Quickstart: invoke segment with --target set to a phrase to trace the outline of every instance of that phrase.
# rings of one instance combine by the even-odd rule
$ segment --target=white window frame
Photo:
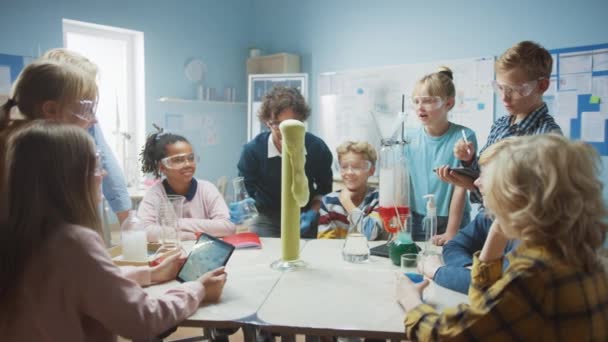
[[[67,37],[68,33],[74,33],[99,37],[99,38],[120,40],[126,42],[127,46],[127,70],[128,78],[126,102],[127,102],[127,113],[131,113],[128,117],[127,128],[131,138],[127,147],[126,155],[132,159],[137,157],[139,152],[139,148],[145,144],[145,124],[146,120],[145,115],[145,71],[144,48],[144,34],[143,32],[109,26],[90,23],[68,19],[62,19],[63,29],[63,38],[64,46],[67,46]],[[131,174],[125,175],[129,186],[134,186],[138,184],[129,184],[133,181],[138,182],[141,178],[141,174],[138,168],[134,168],[132,164],[130,170],[137,170],[137,174]],[[118,159],[121,166],[126,170],[123,160]],[[112,134],[109,132],[104,132],[104,134]],[[125,131],[121,126],[120,130]]]

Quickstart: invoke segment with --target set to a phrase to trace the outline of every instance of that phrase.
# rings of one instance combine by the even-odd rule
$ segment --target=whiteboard
[[[416,64],[410,64],[345,71],[321,73],[318,79],[319,103],[321,117],[319,129],[320,135],[336,156],[335,148],[346,140],[364,140],[374,145],[379,150],[381,138],[370,111],[393,113],[401,112],[403,94],[406,99],[410,97],[416,82],[425,75],[437,71],[439,66],[446,66],[452,69],[456,91],[456,104],[448,116],[449,120],[474,130],[477,136],[478,146],[484,146],[493,122],[494,108],[494,94],[491,83],[494,78],[494,57],[485,57]],[[409,108],[406,100],[405,113],[407,127],[420,126],[413,110]]]

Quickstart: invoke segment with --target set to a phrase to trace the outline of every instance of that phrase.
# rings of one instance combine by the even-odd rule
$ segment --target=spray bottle
[[[427,199],[426,208],[426,215],[423,221],[423,228],[425,232],[425,252],[428,253],[432,250],[432,237],[437,234],[437,218],[435,201],[434,194],[428,194],[422,197]]]

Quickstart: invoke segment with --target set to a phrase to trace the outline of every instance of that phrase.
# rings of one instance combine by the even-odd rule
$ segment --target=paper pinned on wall
[[[594,51],[593,58],[593,72],[605,71],[608,70],[608,49],[604,50],[598,50]]]
[[[578,110],[578,94],[573,91],[568,92],[560,92],[556,95],[555,100],[554,108],[555,108],[554,116],[562,116],[570,118],[577,118]]]
[[[11,86],[10,68],[6,66],[0,66],[0,94],[6,94],[6,95],[10,94]]]
[[[560,126],[560,127],[564,136],[566,137],[570,137],[571,131],[571,120],[569,117],[561,116],[558,116],[554,117],[555,122]]]
[[[606,116],[598,112],[581,112],[581,140],[589,142],[604,142],[605,138],[605,126]]]
[[[557,77],[551,77],[548,89],[545,91],[544,96],[555,96],[555,95],[557,91],[557,87],[558,81]]]
[[[587,52],[583,54],[579,53],[573,54],[561,54],[559,58],[559,69],[560,75],[566,74],[577,73],[590,73],[592,70],[593,61],[592,54]]]
[[[553,61],[552,66],[551,76],[552,75],[557,75],[557,70],[558,58],[557,54],[552,54],[551,56]]]
[[[592,80],[592,89],[591,93],[592,95],[600,97],[602,103],[603,102],[608,102],[608,76],[599,76],[597,77],[593,77]]]
[[[581,94],[587,94],[591,93],[592,87],[592,78],[590,73],[585,74],[576,74],[566,75],[560,76],[559,81],[559,91],[575,91]]]

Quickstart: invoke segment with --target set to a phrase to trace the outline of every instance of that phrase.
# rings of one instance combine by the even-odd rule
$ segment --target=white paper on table
[[[560,126],[560,127],[564,136],[570,138],[571,136],[571,118],[564,116],[558,116],[554,117],[555,122]]]
[[[589,142],[604,142],[605,138],[605,124],[606,116],[598,112],[581,112],[581,140]]]
[[[606,50],[598,50],[594,51],[593,58],[593,71],[595,72],[608,70],[608,49],[604,49]]]
[[[564,75],[560,76],[559,81],[559,91],[576,91],[580,94],[587,94],[591,93],[592,87],[592,77],[591,73],[587,73],[583,74],[576,74]]]
[[[552,114],[555,116],[563,116],[571,118],[577,118],[578,112],[578,94],[573,91],[568,92],[558,92],[555,98],[555,112]]]
[[[10,94],[11,87],[10,68],[6,66],[0,66],[0,94]]]
[[[551,75],[557,75],[557,65],[558,61],[557,54],[552,54],[551,56],[553,61],[552,66],[552,68]]]
[[[608,102],[608,76],[598,76],[592,78],[592,89],[591,94],[595,96],[599,96],[601,98],[601,102]]]
[[[561,54],[559,60],[559,69],[560,75],[574,73],[590,73],[592,70],[593,54],[588,52],[583,54],[579,53],[571,54]]]

